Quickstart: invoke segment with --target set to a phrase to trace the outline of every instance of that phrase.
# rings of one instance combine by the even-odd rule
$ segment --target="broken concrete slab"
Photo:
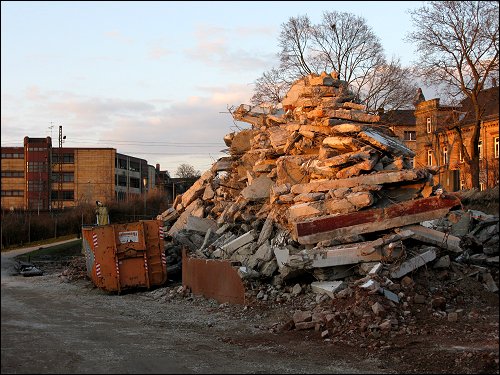
[[[308,183],[297,183],[291,187],[291,193],[298,194],[312,192],[317,192],[321,191],[325,192],[333,189],[346,188],[350,188],[361,185],[378,185],[408,181],[413,181],[426,180],[430,173],[425,169],[416,169],[414,170],[392,171],[383,171],[361,176],[353,177],[344,179],[332,180],[313,181]]]
[[[451,208],[456,206],[461,203],[458,198],[452,196],[446,197],[434,197],[424,198],[392,205],[384,208],[369,209],[362,211],[340,215],[334,215],[325,217],[315,218],[300,222],[294,223],[294,236],[297,241],[302,244],[313,244],[324,240],[356,234],[369,233],[392,228],[399,227],[445,216]]]
[[[412,258],[406,261],[390,273],[391,278],[399,278],[431,261],[433,261],[436,257],[436,248],[430,247],[427,251]]]
[[[410,230],[414,233],[412,237],[415,239],[428,244],[435,245],[453,252],[460,253],[464,250],[460,246],[460,238],[452,235],[448,233],[444,233],[433,229],[425,227],[421,225],[411,225],[403,228],[407,230]]]
[[[382,134],[373,129],[366,129],[358,134],[359,138],[368,143],[374,147],[394,155],[401,155],[410,157],[414,157],[415,153],[410,149],[403,144],[399,139],[389,137]]]
[[[237,249],[255,240],[256,236],[257,236],[255,230],[252,230],[248,232],[221,246],[222,253],[227,257],[231,256]]]
[[[379,261],[384,257],[373,248],[370,247],[368,243],[362,243],[360,244],[352,244],[340,245],[333,247],[325,248],[309,252],[309,256],[312,260],[312,268],[330,267],[365,262]]]
[[[191,216],[191,215],[187,217],[187,221],[186,225],[184,229],[199,232],[204,234],[210,229],[214,231],[217,230],[217,226],[216,222],[212,219],[208,218],[201,218],[193,216]]]

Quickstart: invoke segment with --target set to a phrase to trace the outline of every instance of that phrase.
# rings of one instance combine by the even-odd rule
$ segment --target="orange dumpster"
[[[127,289],[142,287],[148,288],[164,284],[167,279],[167,269],[163,243],[163,222],[156,220],[142,220],[138,222],[123,224],[114,224],[86,227],[82,227],[83,249],[86,259],[87,274],[96,286],[106,291],[117,292]]]

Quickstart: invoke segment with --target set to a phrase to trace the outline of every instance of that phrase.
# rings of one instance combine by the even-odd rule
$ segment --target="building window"
[[[127,169],[127,160],[123,159],[117,159],[117,168],[122,169]]]
[[[47,185],[45,181],[39,180],[38,181],[34,180],[31,180],[27,182],[28,184],[28,191],[34,192],[35,191],[46,191],[47,189]]]
[[[138,178],[130,178],[130,187],[135,188],[140,188],[140,179]]]
[[[72,172],[66,172],[62,173],[62,182],[74,182],[74,173]],[[59,173],[55,172],[53,172],[51,178],[52,182],[59,182]]]
[[[129,170],[134,171],[140,171],[140,164],[138,162],[130,161],[130,163]]]
[[[427,164],[430,166],[432,166],[433,162],[432,155],[432,150],[428,149],[430,150],[427,150]]]
[[[427,133],[432,133],[432,122],[430,117],[427,117],[426,120],[426,125]]]
[[[22,159],[24,158],[24,154],[22,153],[2,153],[1,156],[2,159]]]
[[[63,153],[61,156],[61,164],[74,164],[74,154],[72,153]],[[56,152],[54,152],[52,156],[52,162],[55,164],[59,164],[59,154]]]
[[[28,172],[47,172],[48,170],[48,164],[45,162],[28,162]]]
[[[123,186],[123,187],[127,186],[127,177],[123,175],[118,175],[117,182],[117,186]]]
[[[444,146],[443,151],[442,157],[443,165],[446,165],[448,162],[448,151],[447,147],[445,147]]]
[[[465,180],[461,179],[463,180],[460,180],[460,190],[464,190],[466,189]]]
[[[24,177],[24,172],[18,171],[2,171],[1,173],[1,177]]]
[[[478,143],[478,147],[479,159],[482,159],[483,158],[483,154],[482,149],[483,149],[482,144],[482,140],[480,139]]]
[[[416,131],[404,131],[404,140],[407,141],[415,141],[416,139]]]
[[[486,183],[480,182],[480,191],[484,191],[486,187],[485,184]]]
[[[70,201],[74,200],[74,191],[72,190],[64,190],[62,191],[61,192],[61,200]],[[53,190],[52,192],[51,190],[51,196],[52,200],[59,200],[58,197],[58,192],[57,190]]]
[[[499,158],[499,152],[500,154],[499,147],[499,137],[495,137],[494,140],[494,152],[495,158]]]
[[[1,192],[1,196],[24,196],[24,192],[21,190],[2,190]]]
[[[462,163],[464,162],[464,156],[462,152],[462,148],[460,146],[459,151],[459,162]]]
[[[409,159],[409,163],[410,161],[411,168],[415,168],[415,158],[413,157]]]

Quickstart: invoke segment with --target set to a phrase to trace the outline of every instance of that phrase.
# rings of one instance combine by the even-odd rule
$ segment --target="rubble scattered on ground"
[[[499,228],[498,217],[473,210],[464,210],[457,197],[433,186],[433,177],[438,171],[432,167],[413,169],[409,159],[415,155],[384,126],[377,115],[366,113],[363,106],[356,102],[344,83],[334,73],[309,76],[296,82],[278,108],[242,105],[233,112],[233,119],[251,124],[251,128],[224,136],[229,155],[220,159],[187,191],[176,198],[172,207],[157,217],[165,222],[167,263],[179,271],[182,248],[195,258],[233,261],[244,284],[247,305],[254,303],[288,307],[290,320],[278,323],[274,330],[315,330],[326,340],[375,339],[373,345],[384,346],[384,337],[419,333],[420,327],[415,324],[418,313],[426,309],[435,318],[450,321],[473,321],[479,312],[463,310],[464,299],[473,297],[457,288],[461,281],[473,279],[483,285],[485,292],[498,293]],[[436,282],[419,285],[414,279],[422,273]],[[177,291],[170,291],[171,297],[177,295],[190,296],[189,288],[182,287]]]
[[[60,275],[59,276],[63,282],[68,282],[76,280],[86,279],[88,277],[87,274],[86,261],[85,257],[76,256],[72,258],[67,261]]]
[[[19,261],[14,265],[15,270],[15,274],[18,274],[24,276],[24,277],[39,276],[43,275],[43,271],[38,268],[32,263],[30,262]]]

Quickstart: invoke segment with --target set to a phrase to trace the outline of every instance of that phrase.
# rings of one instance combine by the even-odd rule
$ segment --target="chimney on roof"
[[[158,162],[156,165],[156,168],[155,168],[158,173],[160,170],[160,165]]]
[[[422,102],[426,100],[421,88],[418,88],[418,89],[413,101],[413,104],[415,107]]]

